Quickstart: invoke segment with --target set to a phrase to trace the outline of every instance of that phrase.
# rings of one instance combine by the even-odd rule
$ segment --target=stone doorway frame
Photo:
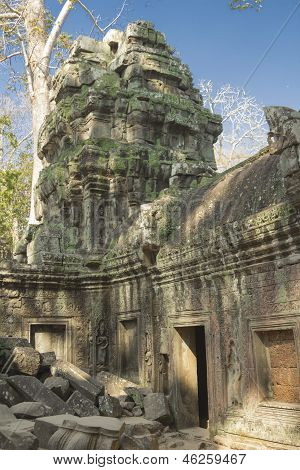
[[[216,403],[216,379],[214,373],[217,369],[215,344],[213,339],[214,337],[211,331],[210,312],[205,313],[202,311],[183,311],[169,316],[170,332],[170,353],[169,372],[171,380],[171,389],[174,381],[174,374],[177,368],[176,362],[176,358],[174,357],[173,344],[176,332],[175,333],[176,328],[192,327],[196,327],[200,326],[204,327],[205,335],[206,354],[207,372],[208,409],[209,421],[208,428],[210,435],[214,435],[217,422],[217,417],[216,408],[213,403]]]
[[[300,372],[300,312],[294,313],[287,312],[272,318],[266,316],[254,319],[248,319],[248,330],[249,346],[248,350],[249,366],[249,372],[248,385],[252,390],[254,386],[257,394],[257,403],[258,407],[263,407],[265,402],[259,400],[259,391],[258,386],[259,380],[258,376],[257,355],[255,345],[255,335],[260,332],[264,332],[278,330],[292,330],[294,337],[296,353],[297,357],[298,369]],[[278,402],[272,400],[272,407],[275,408],[281,409],[283,405]],[[293,404],[289,404],[287,408],[293,408]]]
[[[122,335],[121,328],[121,323],[128,320],[136,320],[137,324],[137,334],[138,356],[138,374],[139,380],[138,384],[143,384],[144,370],[141,349],[142,348],[141,341],[141,328],[140,311],[133,311],[126,313],[122,312],[117,314],[117,330],[116,328],[117,350],[118,353],[117,358],[117,373],[121,378],[121,357],[120,353],[121,335]]]
[[[27,317],[23,319],[22,324],[22,328],[23,336],[27,338],[30,343],[31,337],[31,326],[36,325],[44,325],[42,326],[52,325],[65,326],[65,334],[66,342],[65,346],[66,352],[66,360],[69,362],[74,363],[74,348],[72,340],[73,336],[72,333],[72,329],[73,324],[72,319],[64,317],[46,317],[48,318],[42,317]]]

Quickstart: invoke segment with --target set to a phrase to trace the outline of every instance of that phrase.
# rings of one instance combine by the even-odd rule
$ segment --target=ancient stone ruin
[[[177,439],[177,448],[185,448],[184,430],[192,427],[199,436],[189,448],[276,449],[300,449],[300,224],[300,113],[284,107],[267,108],[266,114],[270,127],[270,147],[223,174],[216,173],[213,146],[222,130],[221,117],[206,111],[189,71],[174,54],[162,34],[146,21],[130,23],[124,32],[111,30],[102,41],[79,36],[66,61],[54,77],[51,95],[51,111],[41,131],[39,153],[44,165],[36,189],[36,210],[40,224],[29,228],[16,250],[15,260],[1,263],[0,320],[0,407],[0,442],[13,448],[45,448],[60,449],[65,441],[68,449],[89,447],[96,439],[98,448],[169,448],[170,435]],[[26,436],[22,438],[15,432],[16,420],[21,430]]]

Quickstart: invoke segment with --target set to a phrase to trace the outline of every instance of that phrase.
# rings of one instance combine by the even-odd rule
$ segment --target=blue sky
[[[188,64],[193,74],[195,83],[202,78],[211,79],[217,86],[228,82],[235,86],[243,86],[257,65],[262,56],[275,38],[291,13],[300,0],[265,0],[265,4],[260,13],[251,10],[243,12],[231,11],[226,0],[128,0],[129,6],[118,26],[123,29],[127,22],[142,18],[154,22],[157,28],[166,34],[168,42],[175,47],[184,63]],[[299,110],[300,106],[299,84],[300,78],[300,7],[288,23],[247,86],[247,90],[264,105],[279,104],[293,107]],[[91,23],[86,14],[76,7],[65,24],[65,29],[74,35],[90,33]],[[122,0],[87,0],[86,4],[105,18],[110,18]],[[48,4],[54,13],[59,10],[60,6],[57,0],[48,0]]]

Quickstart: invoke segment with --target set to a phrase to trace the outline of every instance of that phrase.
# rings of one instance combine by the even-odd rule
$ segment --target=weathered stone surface
[[[143,394],[138,388],[134,387],[125,387],[124,390],[129,397],[132,398],[136,405],[142,407],[144,406],[143,401],[144,398]]]
[[[121,418],[121,420],[125,425],[124,433],[129,436],[142,436],[148,434],[158,436],[163,432],[164,426],[160,422],[156,421],[151,421],[141,417],[127,417],[125,418]]]
[[[132,410],[133,416],[138,417],[143,415],[143,412],[141,407],[139,406],[135,406]]]
[[[120,400],[120,404],[122,408],[128,410],[128,411],[132,411],[135,406],[136,406],[134,402],[132,401],[126,401]]]
[[[171,416],[168,403],[166,398],[163,393],[154,393],[147,395],[144,399],[145,418],[149,420],[155,420],[160,422],[165,425],[170,424],[171,420]]]
[[[69,408],[67,404],[56,395],[37,379],[35,377],[25,376],[13,376],[8,378],[8,381],[11,386],[16,389],[19,393],[23,395],[26,400],[30,401],[40,402],[46,406],[49,406],[52,410],[52,414],[63,414],[67,413],[72,414],[72,410]]]
[[[105,390],[108,395],[119,397],[127,394],[124,390],[125,387],[135,387],[136,385],[132,382],[107,371],[102,371],[97,374],[96,379],[97,382],[105,386]]]
[[[12,368],[19,373],[35,376],[38,372],[40,366],[41,360],[39,352],[31,347],[21,347],[19,346],[14,348],[12,354],[13,354],[12,361]]]
[[[0,337],[0,370],[3,367],[9,358],[14,348],[19,346],[20,347],[31,347],[27,339],[23,338],[11,337]]]
[[[0,405],[0,426],[5,425],[14,421],[16,421],[16,418],[10,408],[7,407],[9,406],[4,405]]]
[[[157,450],[159,449],[159,445],[158,438],[154,436],[151,435],[129,436],[124,433],[121,438],[120,443],[120,449],[123,450]]]
[[[70,386],[69,381],[61,377],[49,377],[44,381],[44,385],[63,400],[66,401],[68,398],[70,394]]]
[[[0,427],[0,450],[34,450],[38,449],[38,440],[31,432],[25,431],[20,430],[20,431],[16,430],[12,432],[9,427]]]
[[[40,354],[41,360],[41,368],[45,368],[50,367],[56,362],[56,356],[55,352],[46,352]]]
[[[95,385],[91,380],[90,375],[84,372],[80,369],[72,364],[65,361],[57,361],[51,368],[52,376],[59,376],[64,378],[69,381],[73,388],[78,391],[85,396],[95,404],[99,396],[104,394],[104,386],[100,384]]]
[[[91,449],[100,450],[114,450],[119,448],[121,436],[123,433],[125,425],[119,419],[100,416],[99,417],[77,418],[77,421],[71,419],[65,420],[56,432],[55,432],[50,439],[48,448],[52,450],[87,450]]]
[[[159,449],[158,439],[161,434],[163,429],[163,425],[161,423],[147,420],[143,418],[131,417],[133,418],[123,418],[121,419],[125,424],[124,434],[122,435],[120,448],[126,450],[155,450]]]
[[[122,416],[122,408],[119,401],[116,397],[111,397],[110,395],[106,395],[104,396],[100,396],[98,399],[98,405],[100,413],[100,415],[110,417],[118,418]]]
[[[12,406],[17,404],[23,401],[23,397],[12,387],[9,384],[6,379],[0,379],[0,403],[5,404],[9,406]]]
[[[52,408],[47,406],[42,403],[36,402],[23,402],[18,404],[11,407],[10,409],[13,414],[18,418],[23,419],[34,419],[51,415],[53,411],[52,412]]]
[[[34,425],[34,435],[38,438],[39,442],[39,447],[43,449],[47,449],[49,441],[51,437],[57,430],[61,426],[64,421],[70,419],[70,414],[64,414],[60,415],[52,416],[41,418],[36,419]],[[77,419],[74,415],[71,420],[75,420]]]
[[[99,410],[94,405],[92,401],[88,399],[79,392],[75,390],[72,394],[67,401],[68,406],[74,411],[74,413],[80,417],[97,416],[99,415]]]

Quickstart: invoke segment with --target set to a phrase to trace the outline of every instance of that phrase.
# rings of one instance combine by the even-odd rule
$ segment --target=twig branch
[[[29,133],[20,140],[12,151],[10,155],[10,157],[11,159],[14,155],[17,149],[18,148],[28,139],[33,135],[33,131],[30,131]]]
[[[13,57],[20,55],[22,55],[22,51],[17,51],[15,52],[10,54],[4,57],[0,58],[0,63],[4,62],[12,58]]]
[[[117,14],[111,22],[103,28],[99,25],[98,20],[90,9],[85,5],[83,1],[79,0],[77,0],[77,2],[90,17],[93,23],[95,28],[98,29],[101,34],[105,34],[105,33],[110,27],[116,23],[122,14],[127,4],[127,0],[123,0],[122,6]]]
[[[81,0],[77,0],[77,2],[90,17],[95,25],[93,26],[99,30],[101,34],[103,34],[105,33],[105,29],[101,28],[98,23],[97,19],[92,12]]]

